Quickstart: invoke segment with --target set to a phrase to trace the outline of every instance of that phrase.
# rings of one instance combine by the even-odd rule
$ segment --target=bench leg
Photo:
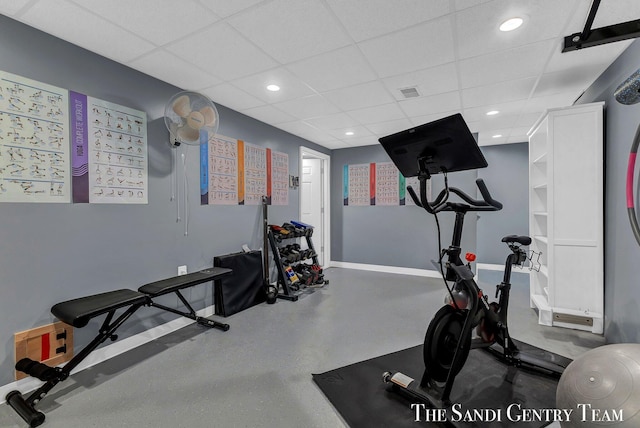
[[[45,415],[35,409],[35,405],[45,397],[48,392],[52,389],[60,382],[68,378],[72,370],[93,351],[101,344],[108,339],[116,340],[117,336],[114,333],[128,318],[144,304],[138,304],[130,307],[118,317],[115,321],[111,322],[113,318],[115,311],[109,312],[101,327],[97,336],[67,363],[62,369],[52,368],[55,372],[51,379],[47,380],[42,386],[34,391],[25,399],[20,392],[15,390],[8,393],[6,397],[7,404],[15,410],[30,427],[35,427],[41,425],[45,419]]]
[[[161,304],[156,303],[152,301],[149,305],[155,307],[186,317],[195,321],[200,325],[207,327],[213,328],[217,328],[223,331],[228,331],[230,327],[229,324],[223,323],[203,317],[198,316],[193,308],[179,291],[175,291],[178,297],[184,305],[189,311],[189,312],[180,311],[176,309],[165,306]]]

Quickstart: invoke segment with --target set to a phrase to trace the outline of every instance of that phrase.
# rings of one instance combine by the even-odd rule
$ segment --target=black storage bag
[[[261,251],[249,251],[214,257],[214,266],[233,269],[233,273],[215,281],[215,306],[216,314],[225,317],[232,315],[267,300],[263,282],[262,255]]]

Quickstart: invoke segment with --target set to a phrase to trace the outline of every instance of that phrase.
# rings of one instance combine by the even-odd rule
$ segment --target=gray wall
[[[438,248],[436,223],[432,215],[415,206],[343,206],[343,169],[345,164],[352,164],[391,161],[381,145],[333,150],[331,165],[331,256],[334,261],[435,270],[430,260],[438,258]],[[475,185],[476,171],[450,173],[449,180],[450,186],[458,187],[471,195],[475,195]],[[475,251],[476,239],[475,214],[471,213],[465,217],[465,225],[462,245],[465,251]],[[446,248],[450,244],[453,227],[453,213],[441,213],[439,217],[442,233],[442,246]],[[441,176],[436,176],[433,181],[433,197],[442,189]]]
[[[4,17],[0,15],[0,69],[6,71],[144,111],[148,117],[149,173],[149,205],[40,204],[12,203],[0,204],[3,225],[0,229],[0,386],[13,381],[13,333],[55,321],[49,311],[52,304],[69,299],[120,288],[137,288],[146,283],[176,275],[177,266],[184,264],[192,271],[211,265],[213,256],[239,251],[245,242],[255,249],[261,246],[261,206],[201,206],[199,195],[199,150],[191,146],[187,155],[190,205],[189,235],[184,237],[184,223],[176,223],[176,205],[170,201],[172,164],[167,132],[162,119],[165,102],[179,89]],[[290,174],[298,175],[299,146],[304,145],[324,153],[331,151],[218,105],[220,116],[219,133],[289,154]],[[152,308],[144,308],[118,331],[123,338],[176,317]],[[298,190],[289,192],[289,206],[270,208],[270,219],[277,223],[298,217]],[[198,309],[211,304],[211,287],[196,287],[187,294]],[[85,345],[99,326],[94,323],[76,331],[76,345]],[[172,306],[177,299],[167,297]]]
[[[636,264],[640,258],[640,248],[636,242],[631,231],[626,208],[625,186],[628,155],[636,130],[640,121],[640,104],[625,106],[617,103],[613,95],[617,86],[640,67],[640,40],[637,40],[603,73],[585,93],[577,103],[585,103],[603,100],[606,104],[605,119],[605,284],[605,336],[608,342],[629,342],[638,343],[640,339],[640,283]],[[638,175],[636,166],[636,187],[638,182]],[[636,195],[636,207],[638,204],[638,195]]]
[[[489,165],[487,168],[478,170],[478,176],[484,179],[493,197],[503,203],[503,210],[496,212],[481,213],[477,226],[477,254],[479,263],[503,264],[509,251],[501,241],[502,237],[512,234],[523,235],[528,235],[528,143],[511,144],[480,147]]]

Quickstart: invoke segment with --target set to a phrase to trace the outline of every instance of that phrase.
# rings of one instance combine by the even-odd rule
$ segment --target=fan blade
[[[215,124],[216,120],[216,113],[212,107],[211,106],[207,106],[201,109],[200,108],[200,113],[203,115],[204,119],[204,126],[211,126]]]
[[[183,118],[187,117],[191,111],[189,97],[186,95],[182,95],[175,100],[172,106],[173,111],[179,116]]]
[[[186,126],[184,126],[178,129],[177,135],[179,139],[187,143],[192,142],[199,142],[200,137],[200,133],[198,129],[196,129]]]

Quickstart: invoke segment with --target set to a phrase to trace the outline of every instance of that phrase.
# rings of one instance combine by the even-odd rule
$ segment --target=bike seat
[[[526,236],[509,235],[502,238],[501,242],[510,243],[519,243],[519,244],[527,246],[527,245],[531,244],[532,240],[530,237]]]

